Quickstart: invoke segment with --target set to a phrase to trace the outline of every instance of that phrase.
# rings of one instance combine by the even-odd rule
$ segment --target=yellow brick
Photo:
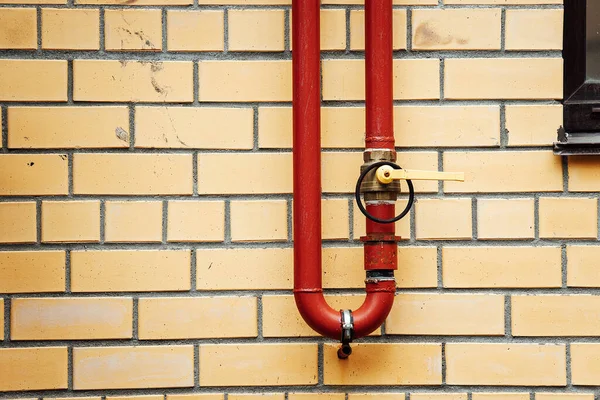
[[[386,322],[386,333],[404,335],[504,335],[504,296],[496,295],[446,294],[402,294],[395,297],[394,306]]]
[[[65,292],[65,255],[64,251],[19,251],[15,252],[0,252],[0,293],[25,293],[48,292]]]
[[[420,246],[418,247],[400,247],[398,250],[398,264],[399,268],[396,273],[397,285],[399,288],[420,287],[418,288],[437,287],[437,252],[435,247],[426,247]]]
[[[149,148],[195,148],[218,149],[253,149],[253,110],[249,108],[213,108],[163,107],[136,107],[136,147]]]
[[[132,318],[133,303],[131,298],[21,298],[11,300],[11,340],[66,340],[81,339],[85,340],[98,339],[127,339],[132,338]]]
[[[347,199],[322,199],[322,221],[321,230],[323,239],[348,239],[349,235],[349,224],[348,201]]]
[[[2,299],[0,299],[0,339],[2,339],[3,340],[5,336],[4,333],[4,300]]]
[[[446,147],[499,146],[500,137],[500,116],[499,107],[495,106],[404,106],[395,108],[394,114],[396,137],[396,146],[403,147]]]
[[[569,157],[568,162],[569,178],[568,185],[569,191],[592,192],[600,191],[600,161],[595,157]]]
[[[571,346],[571,365],[572,381],[573,385],[580,385],[597,386],[600,382],[599,378],[600,374],[600,365],[598,362],[600,355],[600,346],[593,343],[573,343]]]
[[[75,60],[73,64],[74,94],[74,101],[117,101],[136,102],[140,101],[153,102],[193,102],[193,66],[191,62],[175,61],[142,61],[84,60]]]
[[[533,239],[534,235],[534,203],[533,199],[477,199],[478,235],[478,239]]]
[[[74,192],[78,194],[151,195],[184,194],[191,195],[193,182],[192,173],[192,156],[187,154],[75,154],[74,159],[73,177],[74,181]],[[102,168],[98,168],[101,164]]]
[[[171,394],[167,395],[167,400],[223,400],[224,398],[224,394],[194,394],[170,395]]]
[[[263,297],[263,333],[264,337],[295,337],[318,336],[304,321],[299,313],[293,296],[289,295],[269,295]],[[357,310],[363,303],[364,299],[364,295],[336,295],[334,296],[326,296],[327,301],[331,307],[337,310],[344,309],[348,309]],[[378,328],[374,334],[381,334]]]
[[[130,0],[75,0],[75,5],[83,5],[87,4],[96,5],[119,5],[136,6],[159,5],[167,5],[171,6],[186,5],[192,5],[194,0],[136,0],[133,2]]]
[[[465,393],[411,393],[411,399],[418,400],[467,400],[469,394]]]
[[[255,153],[251,154],[198,154],[198,190],[200,194],[216,194],[220,195],[242,193],[248,194],[271,193],[292,193],[292,159],[291,154]],[[231,176],[242,177],[233,185],[227,180],[222,179],[224,170]]]
[[[394,80],[394,99],[400,100],[415,99],[438,99],[440,94],[439,81],[439,59],[412,59],[410,60],[394,60],[393,66]],[[365,86],[364,79],[365,75],[364,60],[337,60],[327,59],[322,62],[323,88],[323,100],[365,100]]]
[[[365,32],[364,19],[364,10],[351,10],[350,13],[350,50],[364,50],[364,36]],[[407,14],[406,10],[400,9],[393,9],[393,50],[407,49]]]
[[[361,212],[355,202],[353,202],[353,210],[354,220],[353,218],[354,239],[357,240],[366,235],[366,217]],[[395,223],[396,235],[401,237],[403,240],[407,240],[411,239],[410,226],[410,217],[408,216]],[[399,214],[406,207],[408,200],[404,198],[396,202],[396,214]]]
[[[595,398],[594,393],[535,393],[535,400],[592,400]]]
[[[529,393],[507,393],[501,392],[503,393],[472,393],[472,400],[530,400],[530,396]]]
[[[43,348],[14,348],[10,349],[6,348],[0,349],[0,390],[7,391],[48,390],[63,389],[67,389],[68,384],[67,359],[67,347],[45,347]]]
[[[291,289],[293,279],[293,258],[291,249],[197,249],[197,290],[237,290],[260,289],[268,290],[273,289]]]
[[[563,60],[559,58],[508,58],[504,59],[492,58],[468,59],[450,59],[445,60],[445,86],[444,93],[446,99],[561,99],[563,95],[562,77],[563,73]]]
[[[0,230],[0,243],[31,243],[35,242],[37,238],[36,217],[36,202],[2,202],[0,205],[0,226],[3,226]]]
[[[55,398],[57,397],[50,397],[52,398],[45,397],[44,400],[51,400],[49,399],[58,400],[70,400],[68,399],[77,400],[100,400],[103,398],[99,396],[97,397],[89,397],[85,396],[87,397],[62,397]]]
[[[12,196],[27,195],[66,195],[68,191],[68,165],[67,156],[63,154],[4,154],[0,156],[0,170],[4,172],[0,177],[0,195]]]
[[[27,0],[28,5],[29,4],[66,4],[68,0]],[[23,0],[0,0],[0,4],[19,4],[19,5],[23,4]]]
[[[563,122],[563,118],[562,105],[506,105],[506,129],[508,132],[508,146],[550,146],[557,138],[557,131]]]
[[[565,345],[545,344],[521,344],[447,343],[446,348],[446,380],[449,385],[470,385],[543,386],[566,386],[566,364]]]
[[[444,287],[455,288],[478,288],[482,287],[501,288],[556,288],[561,286],[561,252],[559,247],[519,247],[496,246],[492,247],[446,247],[442,249],[443,273]]]
[[[42,49],[98,50],[100,42],[99,35],[99,11],[94,9],[42,9]]]
[[[105,389],[146,388],[192,387],[194,379],[194,355],[193,346],[155,346],[121,347],[73,348],[73,389],[78,390]]]
[[[345,394],[341,393],[290,393],[288,398],[291,400],[345,400]]]
[[[415,222],[417,239],[470,239],[472,235],[472,203],[470,198],[450,199],[425,199],[419,200],[416,204],[416,213]]]
[[[62,60],[9,60],[5,59],[0,61],[0,100],[5,101],[52,101],[63,102],[67,100],[67,62]]]
[[[597,261],[600,256],[600,247],[594,246],[567,246],[567,258],[568,262],[567,275],[567,285],[571,287],[600,287],[600,271],[597,267]]]
[[[236,400],[250,400],[254,399],[267,400],[285,400],[285,393],[278,394],[262,393],[258,394],[229,394],[227,399]]]
[[[563,46],[563,9],[551,9],[545,10],[533,9],[531,10],[523,9],[506,10],[506,50],[562,50]]]
[[[438,385],[442,383],[442,361],[440,344],[358,344],[353,347],[353,353],[351,357],[345,360],[338,359],[337,352],[340,344],[324,344],[324,384],[329,385]]]
[[[100,201],[93,201],[44,201],[42,204],[42,216],[41,220],[42,228],[42,242],[98,242],[100,239]]]
[[[169,201],[168,206],[167,240],[171,242],[219,242],[224,240],[224,202],[220,201]]]
[[[0,49],[37,49],[37,20],[35,8],[2,8],[0,11]]]
[[[585,198],[546,198],[542,197],[539,201],[539,233],[541,238],[591,238],[596,239],[598,232],[598,203],[597,199]]]
[[[405,400],[406,396],[404,393],[371,393],[373,394],[365,393],[348,393],[348,400]]]
[[[139,339],[175,339],[208,338],[241,337],[257,337],[257,302],[255,297],[228,297],[221,296],[217,297],[187,298],[140,298],[139,303]]]
[[[560,157],[553,155],[551,151],[482,152],[445,152],[444,157],[444,171],[465,172],[465,182],[444,182],[444,188],[445,192],[463,193],[482,192],[499,193],[512,192],[553,192],[562,191],[562,166]]]
[[[598,317],[600,302],[600,298],[588,295],[561,296],[555,295],[537,295],[535,296],[512,296],[511,304],[512,314],[512,335],[517,336],[597,336],[600,331],[600,324]]]
[[[105,20],[106,50],[162,50],[162,23],[161,10],[109,9],[105,11]]]
[[[224,11],[216,10],[190,11],[168,10],[167,15],[167,44],[169,51],[224,51]]]
[[[105,233],[107,242],[160,242],[162,239],[162,202],[158,201],[110,201],[106,203],[106,222]]]
[[[164,395],[143,395],[139,396],[106,396],[106,400],[160,400],[164,399]]]
[[[185,250],[166,250],[162,251],[142,250],[116,250],[112,251],[72,251],[71,256],[71,276],[73,292],[109,292],[130,291],[134,292],[151,291],[184,291],[190,289],[190,252]]]
[[[468,9],[415,9],[412,14],[412,48],[416,50],[434,50],[438,49],[461,50],[499,50],[501,42],[501,10],[492,8],[486,9]]]
[[[129,146],[129,115],[126,107],[11,107],[8,111],[8,148],[120,148]]]
[[[284,51],[284,10],[237,10],[233,9],[228,11],[229,41],[229,50],[234,51]]]
[[[287,200],[250,200],[248,201],[235,201],[231,202],[231,235],[232,241],[286,241],[288,236],[287,232],[288,228],[287,219]]]
[[[222,345],[200,345],[200,386],[261,386],[314,385],[318,382],[317,359],[317,344],[226,344]]]
[[[291,101],[292,90],[292,77],[291,62],[287,61],[199,61],[199,101],[204,102],[228,102],[232,101],[243,102],[266,101]]]

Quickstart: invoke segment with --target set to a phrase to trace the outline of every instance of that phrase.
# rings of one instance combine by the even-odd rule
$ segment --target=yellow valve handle
[[[379,182],[383,184],[388,184],[395,180],[430,180],[453,181],[464,181],[464,172],[449,172],[427,171],[413,170],[395,169],[390,166],[385,165],[378,168],[376,172],[376,176]]]

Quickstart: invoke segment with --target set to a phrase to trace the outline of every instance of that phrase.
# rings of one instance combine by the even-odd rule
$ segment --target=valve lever
[[[383,184],[388,184],[396,180],[430,180],[453,181],[464,181],[464,173],[460,172],[449,172],[429,171],[413,170],[395,169],[391,166],[385,165],[378,168],[376,172],[376,176],[378,181]]]

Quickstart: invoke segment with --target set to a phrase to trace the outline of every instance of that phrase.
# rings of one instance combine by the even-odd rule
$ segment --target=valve
[[[436,171],[404,170],[398,165],[390,161],[379,161],[374,163],[365,165],[357,182],[355,190],[355,198],[359,209],[368,219],[381,224],[393,223],[401,219],[407,215],[411,208],[414,202],[415,192],[412,180],[464,181],[464,173],[460,172],[442,172]],[[366,176],[370,174],[373,170],[376,170],[372,178],[371,187],[375,187],[379,185],[380,189],[371,191],[376,192],[392,193],[395,197],[399,192],[399,186],[390,185],[395,181],[405,180],[409,190],[409,196],[407,204],[404,210],[394,218],[385,220],[375,217],[368,213],[360,198],[362,186]]]

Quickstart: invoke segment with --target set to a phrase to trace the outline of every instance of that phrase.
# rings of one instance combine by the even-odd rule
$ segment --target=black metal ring
[[[415,195],[414,187],[411,180],[406,180],[409,190],[409,196],[408,203],[404,210],[397,216],[391,219],[385,220],[377,218],[368,213],[361,200],[361,189],[362,183],[366,175],[371,171],[382,166],[390,166],[395,169],[402,169],[401,167],[394,163],[387,161],[380,161],[382,162],[377,162],[371,165],[362,172],[357,181],[355,192],[355,199],[360,210],[367,218],[375,222],[383,224],[393,223],[401,219],[408,214],[413,204]]]

